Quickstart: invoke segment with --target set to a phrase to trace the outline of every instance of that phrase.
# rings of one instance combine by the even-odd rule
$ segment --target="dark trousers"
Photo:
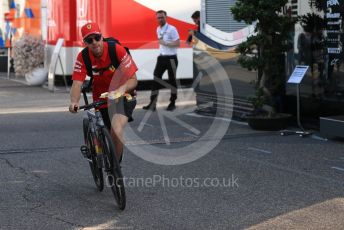
[[[164,86],[171,89],[171,94],[170,101],[173,102],[177,99],[177,90],[176,73],[178,64],[178,60],[176,55],[171,55],[173,56],[158,56],[157,61],[154,72],[154,81],[152,85],[151,97],[151,101],[155,103],[156,102],[159,91],[160,85]],[[162,79],[163,74],[166,70],[168,71],[168,78],[169,80],[167,85]]]

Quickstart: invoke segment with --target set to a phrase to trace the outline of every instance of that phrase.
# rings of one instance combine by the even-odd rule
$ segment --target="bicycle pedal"
[[[81,146],[80,149],[81,153],[83,154],[84,158],[90,158],[90,154],[89,150],[87,146]]]

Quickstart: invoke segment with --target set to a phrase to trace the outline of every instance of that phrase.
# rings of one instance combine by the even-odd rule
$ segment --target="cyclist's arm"
[[[135,90],[136,87],[138,82],[137,79],[136,74],[134,74],[131,78],[126,81],[126,82],[115,90],[111,90],[112,94],[120,93],[120,95],[124,95],[126,93],[130,93]]]
[[[136,87],[138,82],[137,81],[136,72],[138,69],[133,59],[132,58],[122,46],[118,46],[116,50],[118,59],[120,60],[120,64],[118,68],[116,70],[113,76],[114,81],[110,84],[109,91],[116,94],[116,93],[120,93],[122,95],[126,93],[130,93],[134,91]]]
[[[74,107],[79,107],[79,102],[81,95],[81,88],[83,84],[83,82],[82,81],[74,80],[71,88],[70,95],[70,103],[69,110],[71,113],[75,113]]]
[[[125,84],[125,93],[129,93],[133,91],[137,86],[138,83],[136,74],[134,74]]]
[[[84,62],[83,63],[82,53],[80,52],[77,57],[77,59],[74,66],[74,69],[72,77],[73,82],[72,87],[70,93],[70,103],[69,110],[71,113],[75,113],[74,108],[79,106],[79,102],[81,95],[81,88],[87,74],[87,71]]]

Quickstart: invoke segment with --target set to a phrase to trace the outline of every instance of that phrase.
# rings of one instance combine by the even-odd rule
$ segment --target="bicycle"
[[[107,101],[96,101],[90,104],[88,102],[86,90],[82,89],[85,105],[75,109],[87,111],[87,116],[83,120],[83,131],[85,144],[80,149],[85,158],[88,159],[90,168],[93,176],[94,181],[98,190],[101,191],[104,189],[104,184],[103,171],[106,173],[108,182],[120,210],[124,210],[126,205],[126,198],[124,185],[122,171],[116,158],[114,145],[109,131],[105,126],[100,112],[98,107],[107,103]],[[94,109],[94,112],[89,110]]]

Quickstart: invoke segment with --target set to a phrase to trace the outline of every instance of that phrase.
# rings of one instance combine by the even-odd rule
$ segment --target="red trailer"
[[[177,74],[177,78],[192,78],[192,48],[186,45],[185,41],[188,35],[188,30],[194,28],[191,18],[191,14],[196,10],[200,9],[200,0],[190,0],[186,2],[182,0],[177,0],[173,1],[167,0],[74,0],[67,1],[63,0],[48,0],[47,7],[46,35],[43,34],[47,41],[47,52],[48,60],[58,39],[63,37],[64,41],[60,54],[64,71],[68,75],[72,74],[74,62],[77,54],[83,47],[80,29],[86,22],[93,21],[97,22],[100,26],[104,37],[115,37],[124,45],[130,48],[133,57],[139,67],[138,76],[138,80],[152,80],[152,75],[156,60],[156,58],[159,53],[156,32],[157,24],[155,16],[156,11],[162,9],[168,12],[168,23],[177,27],[182,41],[182,45],[178,52],[180,63]],[[56,70],[56,74],[62,74],[62,69],[58,66]]]

